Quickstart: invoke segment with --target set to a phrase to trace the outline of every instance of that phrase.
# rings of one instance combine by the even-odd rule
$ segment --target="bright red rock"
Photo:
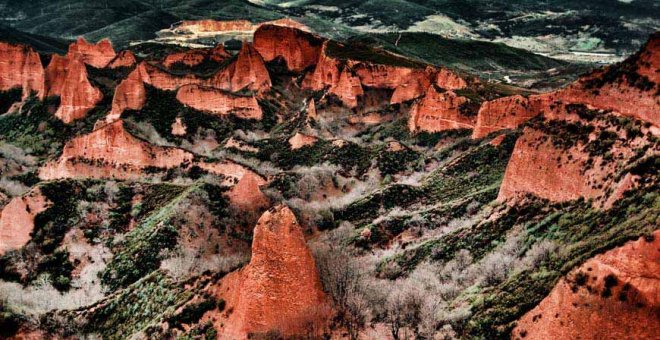
[[[77,41],[69,45],[68,55],[81,59],[84,63],[97,68],[103,68],[111,62],[115,58],[116,54],[110,41],[106,39],[101,40],[96,44],[88,43],[84,38],[79,37]]]
[[[23,98],[25,98],[34,92],[42,99],[45,94],[44,81],[45,77],[45,73],[38,53],[30,47],[0,42],[0,91],[6,91],[15,88],[22,88],[23,92]]]
[[[408,123],[409,131],[414,132],[419,131],[436,132],[451,129],[471,129],[475,126],[472,118],[466,116],[461,113],[461,105],[467,102],[467,98],[456,95],[453,91],[439,92],[434,86],[430,86],[424,97],[417,101],[411,108]]]
[[[248,96],[236,95],[220,89],[195,85],[188,85],[180,88],[177,92],[176,98],[182,103],[197,110],[206,111],[222,115],[226,115],[231,114],[241,118],[261,120],[262,116],[262,111],[255,96]]]
[[[296,72],[300,72],[317,62],[319,57],[324,39],[310,33],[305,32],[295,28],[276,25],[262,25],[254,32],[254,47],[263,57],[267,61],[271,61],[279,57],[283,58],[289,70]]]

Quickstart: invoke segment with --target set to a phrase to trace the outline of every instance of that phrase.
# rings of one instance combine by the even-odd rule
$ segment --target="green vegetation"
[[[426,66],[424,63],[418,62],[408,58],[402,57],[381,49],[377,49],[370,45],[361,42],[357,40],[353,41],[349,41],[346,45],[330,40],[327,44],[326,52],[328,56],[343,60],[353,60],[362,61],[370,63],[405,67],[416,68],[422,68]]]
[[[648,235],[656,229],[660,218],[660,198],[657,183],[644,189],[629,193],[627,197],[617,203],[614,208],[605,211],[592,208],[590,202],[578,201],[571,204],[554,205],[541,221],[525,223],[529,242],[541,239],[549,239],[559,243],[562,250],[554,256],[539,269],[533,271],[527,270],[516,274],[501,284],[484,291],[485,298],[476,302],[472,307],[475,313],[467,328],[470,337],[485,338],[506,338],[513,327],[513,322],[540,302],[550,291],[559,278],[581,263],[598,254],[644,235]]]
[[[22,96],[22,89],[19,87],[4,91],[0,91],[0,114],[6,113],[10,108],[13,104],[20,101]]]
[[[371,33],[353,38],[353,40],[374,45],[381,45],[386,49],[396,53],[412,57],[429,64],[440,65],[465,70],[487,71],[495,69],[494,65],[501,68],[512,70],[545,70],[566,65],[567,63],[502,44],[482,41],[450,39],[432,33],[412,32],[404,33]]]

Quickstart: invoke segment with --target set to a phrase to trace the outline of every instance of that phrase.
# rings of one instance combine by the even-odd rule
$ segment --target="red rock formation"
[[[142,108],[146,101],[146,90],[143,81],[142,81],[141,68],[137,68],[129,74],[127,78],[122,81],[115,89],[111,111],[106,118],[107,122],[112,122],[119,118],[122,112],[127,109],[138,110]]]
[[[234,31],[246,31],[253,30],[253,25],[250,21],[246,20],[220,21],[209,19],[203,20],[185,20],[176,28],[180,29],[189,30],[195,32],[211,32]]]
[[[576,148],[565,151],[554,147],[551,139],[541,132],[537,130],[526,128],[523,134],[517,141],[512,155],[508,164],[500,190],[498,200],[508,200],[529,193],[554,201],[566,201],[576,199],[580,197],[595,197],[602,193],[603,189],[595,189],[589,183],[591,175],[601,178],[597,182],[606,176],[606,171],[592,171],[585,173],[585,164],[589,156]]]
[[[259,220],[253,232],[252,256],[249,264],[241,270],[228,274],[222,281],[216,293],[218,298],[223,298],[227,304],[226,310],[232,310],[213,323],[221,338],[244,339],[251,333],[265,333],[275,329],[287,337],[302,334],[308,322],[322,325],[327,323],[329,315],[319,315],[318,310],[327,305],[327,299],[322,290],[314,259],[307,245],[301,228],[291,210],[284,205],[280,205],[265,212]]]
[[[177,63],[181,63],[190,67],[193,67],[202,63],[207,55],[207,50],[193,49],[185,51],[173,53],[166,56],[162,63],[164,67],[170,68]]]
[[[226,50],[224,44],[217,44],[210,52],[210,59],[217,62],[221,62],[222,61],[230,58],[231,56]]]
[[[59,95],[61,100],[61,104],[55,114],[59,118],[65,123],[69,123],[75,120],[83,118],[89,110],[93,108],[103,97],[102,93],[89,82],[86,68],[82,61],[70,55],[67,59],[66,76],[61,86]]]
[[[236,60],[224,69],[218,72],[210,81],[207,85],[220,89],[236,92],[246,89],[252,91],[263,92],[268,90],[272,86],[268,71],[265,66],[264,60],[251,44],[247,43],[243,43],[242,47],[237,56]]]
[[[521,318],[512,333],[512,339],[653,339],[660,333],[660,323],[658,317],[660,303],[660,231],[655,231],[651,242],[643,237],[590,259],[559,282],[548,296],[536,307]],[[606,277],[610,286],[606,287]]]
[[[309,89],[315,91],[319,91],[338,83],[340,74],[340,61],[330,57],[325,53],[327,43],[324,43],[314,70],[306,75],[301,86],[305,89]]]
[[[318,115],[314,98],[311,98],[308,103],[306,113],[307,111],[307,118],[308,120],[312,119],[314,120],[318,119]]]
[[[515,129],[521,124],[541,113],[538,101],[535,97],[526,98],[520,95],[505,97],[483,103],[479,111],[477,118],[476,124],[471,138],[481,138],[492,132],[504,129]]]
[[[0,213],[0,256],[8,251],[18,249],[25,245],[31,238],[31,233],[34,227],[34,220],[35,216],[46,209],[50,203],[41,193],[39,189],[35,189],[21,197],[15,197],[4,207]]]
[[[403,103],[423,96],[431,84],[431,77],[433,70],[431,67],[424,70],[417,69],[410,73],[408,77],[397,86],[390,100],[391,104]]]
[[[231,205],[240,211],[249,212],[256,212],[269,207],[270,201],[266,195],[260,190],[260,186],[266,185],[266,181],[260,176],[252,171],[247,170],[236,185],[232,187],[228,193],[228,197]]]
[[[183,136],[187,133],[187,129],[186,125],[182,122],[181,117],[176,117],[174,122],[171,126],[171,131],[172,135],[177,136]]]
[[[360,62],[353,66],[352,68],[358,76],[362,85],[368,87],[394,89],[408,79],[413,71],[413,69],[405,67]]]
[[[159,89],[172,91],[177,90],[182,86],[194,84],[198,85],[202,85],[205,81],[196,77],[190,73],[183,76],[176,76],[154,65],[147,63],[141,62],[138,67],[143,82]]]
[[[323,39],[315,35],[294,28],[274,25],[262,25],[254,32],[254,47],[263,57],[267,61],[271,61],[279,57],[283,58],[289,70],[296,72],[300,72],[310,66],[316,64],[320,54],[323,42]]]
[[[67,76],[69,61],[67,57],[53,54],[49,63],[45,71],[45,84],[46,96],[59,96],[62,91],[62,87]]]
[[[68,55],[81,59],[84,63],[97,68],[103,68],[111,62],[115,58],[116,54],[110,41],[106,39],[104,39],[95,44],[88,43],[84,38],[79,37],[77,41],[69,45]]]
[[[437,73],[435,82],[438,87],[445,89],[451,90],[462,89],[467,87],[467,82],[462,78],[455,73],[445,68],[441,68]]]
[[[123,50],[105,67],[113,69],[121,67],[131,67],[137,63],[135,56],[130,50]]]
[[[317,137],[305,135],[298,132],[288,140],[288,142],[292,150],[294,150],[302,148],[302,147],[311,145],[315,144],[318,139]]]
[[[355,76],[348,66],[344,66],[339,75],[339,78],[337,83],[330,87],[328,93],[336,95],[347,107],[352,108],[357,107],[359,97],[365,95],[359,78]]]
[[[45,73],[40,60],[39,54],[30,47],[0,42],[0,91],[6,91],[15,88],[22,88],[23,92],[23,98],[29,96],[32,92],[36,92],[37,96],[41,98],[45,95],[44,82]]]
[[[419,131],[436,132],[451,129],[470,129],[474,127],[474,122],[472,118],[464,116],[460,111],[460,106],[467,102],[467,98],[456,95],[453,91],[439,92],[431,85],[426,92],[426,95],[412,106],[408,123],[409,131],[414,132]]]
[[[195,85],[188,85],[180,88],[177,92],[176,98],[182,103],[197,110],[208,111],[218,114],[223,115],[231,114],[241,118],[261,120],[262,116],[262,111],[255,97],[253,96],[240,96],[221,90],[214,88]]]
[[[123,121],[119,120],[87,134],[73,139],[66,143],[62,154],[57,161],[50,162],[40,169],[39,174],[40,178],[47,180],[61,178],[108,178],[131,179],[143,176],[142,170],[147,167],[170,168],[179,166],[192,161],[192,154],[179,149],[156,146],[135,137],[125,130]]]

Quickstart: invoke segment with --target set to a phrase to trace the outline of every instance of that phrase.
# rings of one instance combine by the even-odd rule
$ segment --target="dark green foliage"
[[[404,149],[399,151],[391,151],[383,150],[377,154],[377,165],[382,175],[396,174],[407,169],[420,158],[420,154],[408,148],[404,147]]]
[[[52,253],[61,243],[66,233],[72,225],[74,225],[79,217],[76,210],[76,202],[80,199],[85,189],[78,182],[71,180],[62,180],[64,181],[47,182],[40,186],[41,193],[52,203],[47,209],[35,216],[34,223],[34,228],[32,232],[32,242],[39,246],[42,251],[46,254]]]
[[[13,104],[20,101],[22,96],[22,90],[19,86],[18,88],[14,88],[6,91],[0,91],[0,114],[6,113]]]
[[[486,300],[473,306],[474,314],[467,328],[469,337],[484,338],[501,338],[508,337],[515,321],[541,301],[550,291],[561,276],[565,275],[572,269],[595,255],[651,232],[657,228],[657,222],[660,217],[660,199],[657,184],[653,184],[630,193],[610,210],[595,210],[589,202],[577,201],[570,204],[558,204],[551,206],[544,219],[526,225],[530,239],[547,238],[559,243],[562,251],[545,263],[542,270],[520,272],[501,284],[486,291]],[[609,279],[609,285],[613,286],[615,280]],[[578,277],[578,282],[587,282]]]
[[[31,187],[35,185],[40,182],[40,180],[36,171],[30,171],[18,175],[12,176],[10,179],[18,181],[25,185],[29,187]]]
[[[176,244],[178,234],[176,229],[168,224],[162,223],[151,228],[141,227],[128,234],[126,239],[122,244],[123,249],[117,254],[102,273],[100,281],[111,290],[115,290],[127,286],[143,277],[159,267],[161,259],[160,252],[173,248]]]
[[[399,33],[372,33],[357,37],[352,39],[370,44],[381,45],[385,48],[396,53],[406,55],[431,64],[481,71],[498,69],[494,65],[507,69],[524,70],[546,70],[550,68],[566,65],[566,63],[526,51],[501,44],[482,41],[450,39],[432,33],[413,32]]]
[[[6,309],[4,305],[0,301],[0,338],[10,338],[15,335],[18,331],[22,323],[26,321],[24,316],[12,312]]]
[[[216,301],[214,297],[208,296],[205,300],[198,302],[189,304],[184,307],[181,312],[170,317],[168,321],[172,327],[180,328],[182,324],[191,324],[195,323],[200,320],[204,313],[208,311],[216,309],[218,306],[219,301]],[[224,304],[224,300],[221,300],[223,304]]]
[[[156,184],[148,186],[145,190],[142,201],[140,203],[140,208],[136,218],[139,220],[156,210],[165,205],[183,192],[187,188],[183,186],[166,183]]]
[[[65,250],[57,250],[53,254],[45,256],[38,265],[37,270],[40,273],[49,273],[51,276],[52,283],[55,288],[60,291],[66,291],[70,288],[71,276],[74,267],[69,260],[69,253]]]
[[[185,138],[192,140],[198,132],[203,132],[203,130],[212,130],[215,134],[216,140],[221,141],[230,136],[233,131],[239,129],[250,130],[262,127],[270,121],[265,118],[270,117],[264,111],[264,120],[260,122],[242,119],[231,116],[220,116],[195,110],[185,106],[177,100],[175,91],[160,90],[146,84],[146,89],[147,101],[141,110],[137,111],[128,110],[123,113],[122,116],[141,123],[148,123],[152,125],[158,133],[169,141],[177,143],[181,141],[181,137],[174,136],[171,132],[173,123],[177,117],[181,117],[183,123],[186,127],[187,131]]]
[[[132,188],[126,185],[120,184],[118,193],[116,199],[116,206],[111,209],[109,214],[110,220],[109,226],[112,230],[120,232],[126,231],[131,218],[132,201],[134,193]]]
[[[25,150],[27,152],[39,156],[44,156],[57,154],[61,149],[64,143],[69,138],[71,128],[65,125],[53,115],[54,110],[59,104],[59,99],[55,98],[49,98],[42,102],[33,97],[28,99],[23,108],[21,113],[14,113],[0,116],[0,140],[10,143]]]
[[[645,76],[638,73],[639,69],[642,63],[641,57],[645,53],[652,53],[648,50],[645,50],[646,46],[636,53],[618,64],[612,65],[606,68],[602,71],[596,71],[593,77],[590,77],[584,81],[584,86],[596,92],[605,85],[610,84],[620,84],[624,82],[637,89],[643,92],[650,91],[656,89],[658,85]],[[656,33],[654,35],[656,39],[660,34]],[[652,35],[651,39],[655,38]]]

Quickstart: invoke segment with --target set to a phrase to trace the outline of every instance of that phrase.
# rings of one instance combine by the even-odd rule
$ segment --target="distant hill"
[[[61,54],[66,53],[68,47],[69,41],[63,39],[40,35],[23,32],[6,26],[0,26],[0,40],[13,43],[18,43],[30,45],[40,52],[47,53],[56,53]]]

